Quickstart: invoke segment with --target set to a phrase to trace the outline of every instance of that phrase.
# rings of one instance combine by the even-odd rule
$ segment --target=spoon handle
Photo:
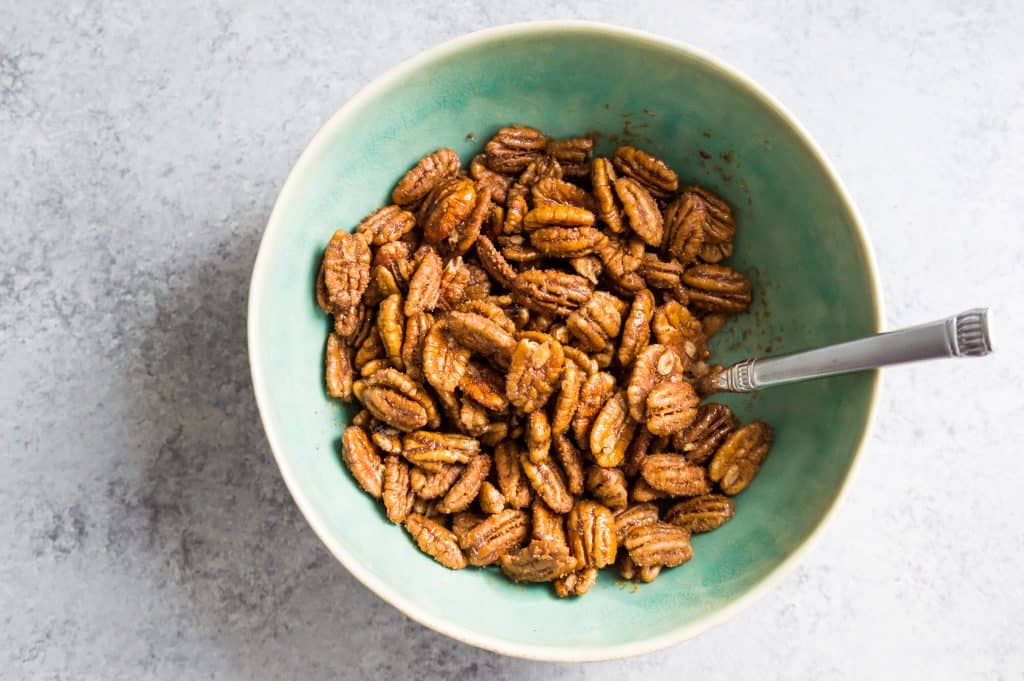
[[[973,357],[988,355],[992,349],[989,334],[987,308],[975,308],[951,317],[920,325],[815,349],[773,357],[744,360],[724,369],[709,379],[709,385],[715,392],[749,392],[770,386],[908,362],[950,357]]]

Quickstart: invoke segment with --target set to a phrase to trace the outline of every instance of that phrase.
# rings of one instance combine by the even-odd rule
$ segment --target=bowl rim
[[[848,468],[830,505],[806,537],[792,553],[726,606],[701,618],[681,625],[663,634],[630,643],[602,646],[572,646],[520,644],[458,626],[427,612],[392,590],[389,584],[358,564],[341,542],[336,540],[308,511],[311,505],[298,483],[267,410],[267,387],[254,359],[261,342],[256,332],[262,310],[258,293],[268,270],[267,235],[277,229],[282,206],[289,203],[312,158],[344,120],[385,88],[421,67],[459,51],[499,40],[570,32],[629,40],[675,51],[712,67],[757,98],[787,124],[816,159],[851,218],[866,262],[874,303],[875,330],[879,332],[883,314],[882,290],[871,240],[864,227],[861,215],[829,159],[801,123],[773,96],[747,76],[718,57],[686,43],[637,30],[598,22],[560,20],[514,23],[471,32],[431,47],[395,65],[363,86],[330,117],[308,142],[286,177],[270,215],[254,262],[247,303],[247,350],[256,402],[267,440],[289,492],[311,528],[336,559],[370,591],[418,623],[461,642],[504,655],[539,661],[564,662],[594,662],[636,656],[674,646],[729,620],[763,596],[799,563],[833,517],[847,491],[875,425],[880,389],[880,371],[874,371],[865,425]]]

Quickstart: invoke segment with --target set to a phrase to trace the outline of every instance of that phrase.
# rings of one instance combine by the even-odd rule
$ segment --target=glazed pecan
[[[506,364],[516,344],[516,340],[512,333],[514,329],[510,321],[506,327],[490,318],[476,313],[455,311],[449,314],[447,321],[447,328],[452,337],[463,346],[480,355],[502,359]]]
[[[555,258],[579,258],[593,253],[605,237],[598,229],[591,227],[568,228],[560,227],[544,227],[531,232],[529,236],[530,242],[534,249],[543,256]]]
[[[476,243],[476,252],[484,269],[503,287],[511,289],[517,274],[512,267],[494,245],[492,241],[486,237],[481,236]]]
[[[589,466],[586,472],[586,490],[600,503],[612,510],[622,509],[627,505],[628,495],[625,476],[619,468],[607,468],[600,466]]]
[[[335,315],[335,332],[343,336],[353,333],[359,322],[359,305],[369,283],[370,275],[371,253],[365,237],[338,230],[334,234],[325,251],[322,263],[324,271],[324,284],[327,294],[327,301]]]
[[[466,510],[477,497],[486,478],[490,471],[491,465],[491,458],[485,454],[481,454],[472,458],[465,467],[457,481],[452,486],[438,505],[438,510],[443,513],[456,513]]]
[[[587,593],[593,587],[597,580],[598,574],[598,568],[586,568],[569,574],[564,577],[554,581],[554,588],[556,595],[562,598],[573,596],[581,596]]]
[[[707,207],[701,198],[692,192],[685,192],[667,206],[664,214],[665,232],[661,247],[663,254],[669,255],[681,264],[687,264],[695,261],[702,252],[704,244],[704,228],[708,221]]]
[[[727,405],[716,403],[707,403],[698,408],[696,416],[689,426],[672,436],[672,446],[694,464],[703,464],[707,462],[730,433],[734,431],[738,424],[736,417]]]
[[[548,142],[547,137],[538,130],[524,126],[517,125],[501,128],[485,146],[485,154],[487,166],[493,171],[507,174],[520,172],[524,170],[535,160],[541,157]]]
[[[504,510],[506,501],[504,495],[493,484],[488,481],[484,481],[479,489],[478,502],[482,511],[487,514],[494,514],[499,513]]]
[[[635,359],[626,392],[630,415],[638,422],[648,422],[647,404],[649,395],[656,387],[667,382],[683,382],[683,364],[677,353],[668,346],[660,344],[653,344],[644,349]]]
[[[493,200],[502,205],[506,200],[507,192],[512,183],[511,178],[493,171],[486,166],[486,155],[478,154],[472,158],[469,168],[471,176],[477,183],[478,191],[485,189],[489,191]]]
[[[663,218],[655,200],[648,190],[638,182],[629,177],[622,177],[615,181],[615,191],[621,202],[630,227],[646,244],[653,246],[659,246],[662,242],[664,231]]]
[[[520,447],[513,440],[506,440],[495,446],[494,457],[497,483],[509,506],[513,508],[524,508],[530,504],[532,496],[529,483],[520,465]]]
[[[633,528],[641,525],[654,524],[659,520],[658,508],[652,503],[639,503],[617,511],[614,516],[614,529],[618,543],[623,543],[628,532]]]
[[[563,370],[564,360],[562,345],[549,336],[534,332],[524,332],[513,351],[506,383],[506,393],[511,404],[524,413],[529,413],[543,407],[554,390]]]
[[[747,487],[759,470],[773,443],[773,431],[770,425],[762,421],[754,421],[740,428],[729,435],[715,453],[708,468],[711,480],[716,483],[723,492],[731,496],[737,494]]]
[[[471,361],[468,365],[466,371],[459,384],[459,388],[469,397],[486,409],[496,412],[504,411],[507,406],[507,398],[505,394],[505,382],[501,374],[490,367],[479,365]]]
[[[501,253],[506,260],[513,262],[520,266],[530,265],[538,262],[543,259],[544,254],[536,248],[530,244],[527,237],[521,234],[507,236],[499,236],[496,241]]]
[[[461,163],[457,153],[448,148],[442,148],[425,156],[399,180],[392,193],[392,201],[397,204],[408,206],[416,205],[434,189],[442,181],[458,174]]]
[[[572,423],[573,434],[577,442],[585,447],[589,445],[588,437],[594,420],[603,407],[605,403],[614,393],[616,382],[615,377],[606,372],[599,372],[590,375],[581,387],[579,402]]]
[[[595,198],[597,216],[613,233],[621,233],[624,229],[621,212],[616,199],[614,189],[614,184],[617,179],[612,163],[607,158],[597,158],[592,162],[591,177],[592,188]]]
[[[534,491],[548,506],[553,511],[557,513],[566,513],[573,507],[573,497],[568,491],[563,474],[550,456],[539,462],[532,461],[528,455],[524,453],[520,455],[520,465]]]
[[[592,227],[595,221],[595,215],[587,209],[570,204],[549,203],[540,205],[527,213],[524,218],[523,225],[525,231],[530,232],[543,228],[561,227],[566,228],[577,228]]]
[[[637,428],[633,439],[627,448],[623,463],[622,468],[627,477],[632,478],[639,474],[640,468],[644,459],[647,455],[653,442],[654,437],[647,428]]]
[[[736,230],[736,222],[731,209],[725,201],[711,192],[701,187],[692,186],[684,189],[683,196],[688,196],[702,203],[705,217],[703,224],[703,241],[699,257],[706,262],[716,263],[732,255],[733,251],[733,241]]]
[[[662,436],[670,435],[688,426],[696,417],[699,398],[691,384],[681,381],[665,381],[654,387],[649,393],[646,400],[647,428],[652,434]]]
[[[396,205],[389,205],[376,210],[364,218],[356,228],[356,232],[365,235],[369,238],[372,245],[377,246],[396,241],[409,232],[415,227],[415,217],[411,212],[407,211]]]
[[[590,161],[594,143],[592,139],[584,137],[578,137],[560,140],[549,140],[546,151],[550,156],[558,161],[567,177],[586,177],[590,171]]]
[[[636,293],[622,327],[621,339],[617,354],[618,363],[624,367],[630,366],[647,346],[650,338],[650,328],[655,308],[655,297],[648,289],[642,289]]]
[[[632,295],[645,287],[644,278],[638,273],[642,263],[641,257],[634,254],[632,249],[617,239],[607,238],[597,246],[596,252],[603,265],[603,271],[617,290],[624,295]],[[637,242],[642,246],[642,242]]]
[[[398,456],[391,455],[386,458],[384,464],[382,497],[388,519],[393,523],[400,524],[405,521],[412,509],[414,501],[414,494],[411,487],[409,466]]]
[[[401,294],[395,293],[384,299],[379,305],[377,319],[377,329],[387,357],[390,363],[400,371],[403,367],[401,350],[404,338],[405,317],[403,311],[403,303]]]
[[[421,467],[438,469],[438,464],[468,463],[475,458],[480,450],[479,440],[459,434],[433,432],[420,430],[407,434],[403,439],[403,455],[409,462]]]
[[[554,436],[555,453],[565,475],[567,488],[572,495],[582,495],[584,488],[584,460],[583,455],[570,439],[563,434]]]
[[[641,473],[644,480],[654,488],[673,496],[695,496],[710,493],[710,484],[707,471],[702,467],[690,463],[681,455],[668,453],[650,455],[645,458],[641,467]]]
[[[577,342],[578,346],[585,351],[597,352],[607,349],[619,334],[622,323],[622,316],[626,309],[626,303],[605,291],[596,291],[585,305],[567,316],[566,326]]]
[[[537,464],[547,459],[550,451],[552,435],[550,424],[545,411],[539,410],[528,414],[525,436],[529,458]]]
[[[712,312],[722,312],[733,313],[745,310],[750,304],[752,298],[750,281],[744,275],[723,265],[699,264],[688,269],[683,275],[683,283],[687,286],[690,301],[694,307]]]
[[[449,237],[458,226],[470,216],[476,206],[476,191],[473,181],[468,178],[453,177],[438,184],[429,194],[420,209],[417,218],[422,227],[424,240],[429,244],[436,244]]]
[[[564,316],[586,303],[590,298],[593,292],[592,286],[585,278],[555,270],[539,269],[531,269],[518,274],[512,282],[513,297],[518,303],[535,312]]]
[[[730,519],[735,514],[735,502],[728,497],[716,494],[708,494],[680,501],[666,511],[664,521],[681,527],[691,534],[708,532],[718,528]]]
[[[491,215],[491,196],[490,189],[483,187],[476,191],[475,203],[467,218],[458,224],[443,244],[446,255],[451,256],[459,256],[467,252],[475,243],[481,234],[485,220]]]
[[[663,522],[637,525],[626,533],[623,544],[633,562],[640,567],[654,566],[675,567],[689,560],[693,554],[689,533],[678,526]]]
[[[527,539],[529,532],[529,519],[525,512],[514,509],[507,509],[497,514],[491,515],[467,531],[461,545],[466,552],[470,565],[481,566],[493,564],[502,556],[516,549]]]
[[[564,362],[564,367],[559,386],[559,391],[554,406],[551,421],[551,430],[553,434],[560,435],[568,431],[579,402],[581,389],[586,378],[585,374],[573,360],[567,358]]]
[[[434,323],[434,319],[429,313],[419,312],[408,316],[406,320],[402,344],[400,353],[402,365],[405,369],[408,376],[414,380],[420,381],[424,378],[423,371],[423,351],[426,338]]]
[[[366,380],[360,393],[353,384],[353,391],[368,410],[379,420],[405,432],[416,430],[425,426],[436,427],[441,424],[436,406],[430,396],[422,386],[397,370],[389,368],[375,373]]]
[[[325,365],[326,387],[329,395],[346,401],[352,401],[352,387],[354,376],[352,350],[333,332],[328,335],[325,351]]]
[[[595,206],[593,198],[583,189],[571,183],[551,177],[541,178],[531,189],[533,201],[535,207],[559,205],[572,206],[587,210],[588,212],[593,213]]]
[[[422,353],[422,371],[427,381],[437,390],[442,393],[453,393],[465,374],[470,358],[470,351],[453,339],[448,329],[447,319],[443,319],[434,323],[424,339]]]
[[[452,464],[440,464],[434,472],[415,467],[410,471],[410,484],[415,495],[425,500],[437,499],[445,495],[462,473],[463,466]]]
[[[678,178],[675,172],[664,162],[652,155],[640,149],[630,146],[620,146],[615,151],[612,159],[616,170],[623,175],[635,179],[655,196],[665,198],[677,191],[678,187]]]
[[[503,573],[515,582],[547,582],[564,576],[576,569],[576,559],[570,554],[569,549],[565,544],[534,541],[527,546],[514,552],[503,555],[500,559],[500,565]]]
[[[566,520],[566,535],[572,554],[580,566],[600,568],[614,563],[617,550],[613,513],[600,503],[588,500],[581,500],[572,506]]]
[[[366,432],[363,428],[354,425],[346,428],[342,437],[342,458],[355,480],[361,488],[375,498],[379,498],[382,492],[383,480],[383,463],[381,458]]]
[[[461,550],[456,536],[442,525],[419,513],[411,513],[405,521],[405,527],[420,549],[439,563],[451,569],[460,569],[466,567],[466,559]]]
[[[629,415],[624,391],[619,391],[606,401],[597,415],[590,430],[589,440],[591,453],[598,465],[605,467],[620,466],[624,459],[626,449],[633,437],[637,424]]]
[[[404,315],[410,316],[419,312],[431,311],[437,306],[440,295],[443,264],[436,251],[430,246],[422,246],[416,253],[417,266],[409,282],[407,296],[404,303]]]
[[[691,314],[688,309],[675,300],[669,300],[664,304],[656,309],[652,321],[652,329],[657,342],[672,349],[684,363],[684,370],[689,368],[694,362],[702,361],[707,355],[707,341],[700,321]]]
[[[543,501],[535,500],[532,506],[532,518],[531,535],[534,541],[540,541],[550,543],[567,544],[564,528],[564,515],[552,512]]]

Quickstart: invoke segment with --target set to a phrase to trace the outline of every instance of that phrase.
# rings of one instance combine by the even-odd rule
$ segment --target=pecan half
[[[405,527],[420,549],[439,563],[451,569],[460,569],[466,567],[466,559],[461,550],[456,536],[442,525],[419,513],[411,513],[405,521]]]
[[[330,396],[347,401],[351,401],[353,395],[352,388],[354,373],[351,349],[333,332],[328,335],[325,350],[325,371],[327,392]]]
[[[503,573],[515,582],[547,582],[564,576],[576,569],[576,559],[570,554],[569,549],[565,544],[533,541],[527,546],[517,551],[504,555],[500,559],[500,565]]]
[[[488,455],[482,454],[473,458],[464,469],[459,478],[452,486],[438,505],[438,510],[443,513],[455,513],[466,510],[477,497],[486,478],[490,471],[492,461]]]
[[[528,455],[524,453],[520,457],[520,465],[535,492],[548,506],[552,510],[557,513],[566,513],[573,507],[573,497],[567,489],[564,476],[554,461],[550,456],[539,462],[532,461]]]
[[[738,422],[731,409],[727,405],[716,403],[707,403],[698,408],[696,416],[689,426],[673,435],[672,442],[674,448],[686,456],[687,460],[695,464],[703,464],[707,462],[726,438],[736,429]]]
[[[420,209],[417,218],[423,229],[423,238],[429,244],[436,244],[449,237],[458,226],[469,217],[476,205],[476,191],[473,181],[468,178],[455,177],[441,182],[429,194]]]
[[[433,432],[429,431],[416,431],[406,435],[403,440],[403,455],[407,460],[415,465],[428,468],[440,464],[468,463],[476,457],[480,450],[479,441],[474,438],[458,434]]]
[[[538,130],[525,126],[518,125],[501,128],[485,146],[485,154],[487,166],[492,170],[499,173],[517,173],[523,171],[535,160],[541,157],[548,142],[547,137]]]
[[[590,161],[594,143],[592,139],[584,137],[578,137],[560,140],[549,140],[546,150],[550,156],[558,161],[567,177],[586,177],[590,171]]]
[[[745,310],[750,304],[752,298],[750,281],[742,274],[726,266],[709,264],[699,264],[688,269],[683,275],[683,283],[687,286],[690,301],[695,307],[712,312],[722,312],[733,313]]]
[[[593,288],[585,278],[555,270],[539,269],[531,269],[518,274],[512,282],[513,297],[517,302],[533,311],[552,315],[565,316],[587,302],[593,293]]]
[[[499,513],[489,516],[467,532],[461,544],[466,553],[470,564],[477,566],[489,565],[499,560],[500,557],[519,547],[527,539],[529,532],[529,520],[526,512],[514,509],[507,509]]]
[[[626,303],[605,291],[596,291],[587,303],[567,317],[566,324],[569,331],[577,341],[579,346],[585,351],[598,352],[608,349],[614,339],[618,337],[622,323],[622,315],[626,310]]]
[[[566,435],[559,434],[554,437],[555,452],[566,478],[566,485],[570,493],[574,495],[581,495],[584,489],[584,459],[582,453]]]
[[[644,480],[654,488],[673,496],[695,496],[710,493],[710,484],[707,471],[702,467],[689,463],[684,457],[677,454],[665,453],[648,455],[641,466],[641,473]]]
[[[463,378],[470,360],[471,351],[454,340],[449,331],[446,318],[434,323],[424,339],[422,352],[423,372],[425,378],[435,389],[442,393],[453,393]]]
[[[519,341],[512,353],[506,384],[506,393],[511,404],[524,413],[529,413],[543,407],[553,392],[563,370],[564,360],[562,345],[549,336],[527,332]]]
[[[620,466],[624,459],[625,451],[633,437],[637,424],[629,415],[624,391],[620,391],[607,400],[594,420],[589,439],[591,453],[598,465],[605,467]]]
[[[625,475],[619,468],[607,468],[600,466],[590,466],[586,472],[586,490],[599,502],[610,509],[615,510],[624,508],[628,501],[628,494]]]
[[[668,165],[656,157],[640,149],[630,146],[619,146],[613,154],[613,162],[616,169],[623,175],[633,178],[646,187],[655,196],[666,198],[678,190],[678,176]]]
[[[425,156],[399,180],[392,193],[392,201],[400,205],[411,206],[417,204],[425,197],[442,181],[458,174],[461,162],[456,152],[448,148],[442,148]]]
[[[626,533],[623,544],[633,562],[640,567],[654,566],[675,567],[689,560],[693,554],[689,533],[677,526],[662,522],[635,526]]]
[[[410,472],[410,485],[416,496],[425,500],[437,499],[445,495],[461,474],[464,466],[452,464],[440,464],[435,471],[429,471],[415,466]]]
[[[382,492],[383,480],[383,463],[379,454],[364,429],[358,426],[350,426],[345,429],[342,438],[342,459],[356,481],[362,489],[375,498],[379,498]]]
[[[623,543],[628,532],[633,528],[642,525],[658,523],[658,508],[652,503],[639,503],[617,511],[614,516],[614,530],[619,544]]]
[[[530,505],[532,497],[530,485],[520,465],[520,448],[513,440],[505,440],[496,446],[494,452],[495,469],[498,486],[505,497],[507,505],[513,508],[523,508]]]
[[[412,509],[414,501],[414,495],[411,487],[409,466],[397,456],[392,455],[385,459],[384,466],[382,496],[388,520],[399,525],[405,521]]]
[[[614,563],[617,550],[617,544],[614,526],[614,516],[608,508],[594,501],[582,500],[573,505],[566,519],[566,535],[572,554],[580,566],[600,568]]]
[[[773,443],[773,431],[770,425],[762,421],[753,421],[730,434],[714,454],[708,469],[712,481],[716,483],[723,492],[731,496],[737,494],[747,487],[759,470]]]
[[[664,231],[663,218],[653,196],[638,182],[628,177],[622,177],[615,181],[615,191],[621,202],[630,227],[646,244],[653,246],[659,246],[662,242]]]
[[[730,519],[735,514],[735,502],[728,497],[716,494],[709,494],[679,501],[665,512],[665,521],[683,528],[691,534],[708,532],[718,528]]]
[[[662,436],[670,435],[688,426],[696,418],[698,404],[700,399],[691,384],[681,381],[665,381],[654,387],[649,393],[646,400],[647,428],[652,434]]]

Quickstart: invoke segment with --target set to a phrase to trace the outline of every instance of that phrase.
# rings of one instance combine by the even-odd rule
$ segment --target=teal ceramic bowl
[[[338,458],[340,435],[352,412],[325,396],[321,355],[329,322],[314,305],[313,282],[321,252],[335,228],[352,228],[366,213],[387,202],[392,185],[420,156],[440,146],[451,146],[467,161],[500,125],[524,123],[558,136],[595,132],[603,154],[625,139],[652,151],[675,167],[684,181],[708,186],[734,205],[740,225],[732,264],[752,277],[757,302],[713,340],[714,357],[726,362],[761,353],[790,351],[876,332],[881,319],[879,290],[870,248],[850,198],[820,150],[790,114],[756,85],[713,57],[667,40],[610,26],[579,23],[541,23],[503,27],[468,35],[421,54],[378,78],[344,105],[314,137],[290,173],[273,210],[255,264],[249,300],[249,354],[255,392],[267,436],[289,490],[315,532],[344,566],[376,594],[422,624],[467,643],[509,655],[548,660],[583,661],[635,655],[675,644],[727,619],[767,590],[796,560],[830,515],[849,477],[873,415],[877,374],[865,373],[778,388],[754,396],[726,398],[743,419],[762,418],[776,426],[775,446],[755,483],[737,498],[737,517],[716,532],[694,537],[695,558],[644,586],[625,585],[606,570],[591,593],[580,599],[557,600],[545,586],[514,586],[494,570],[449,571],[419,552],[400,528],[388,524],[375,502],[357,488]]]

